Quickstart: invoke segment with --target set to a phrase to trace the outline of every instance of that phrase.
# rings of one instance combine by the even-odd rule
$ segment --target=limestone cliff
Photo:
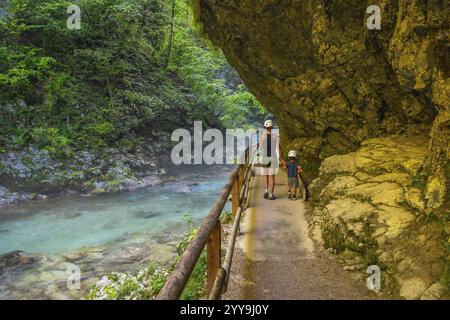
[[[364,189],[363,196],[370,200],[369,206],[392,206],[401,210],[393,214],[401,220],[395,229],[401,233],[415,218],[415,212],[443,217],[448,213],[450,168],[449,163],[450,112],[449,49],[449,13],[447,0],[288,0],[194,0],[198,20],[210,40],[223,50],[228,59],[254,94],[276,117],[281,129],[284,147],[300,151],[309,182],[321,175],[318,181],[314,181],[316,195],[323,195],[322,209],[333,205],[333,200],[354,201],[359,192],[358,188]],[[396,149],[399,153],[375,153],[379,163],[392,161],[396,165],[371,171],[372,160],[359,162],[358,168],[343,176],[334,185],[351,185],[350,194],[336,196],[329,185],[337,176],[324,176],[330,156],[347,154],[358,150],[370,153],[371,138],[394,136],[399,138],[380,140],[377,146]],[[381,30],[369,30],[365,22],[369,16],[366,12],[369,5],[378,5],[381,10]],[[405,206],[396,203],[375,202],[385,196],[384,188],[401,198]],[[371,175],[366,179],[385,179],[376,185],[368,184],[356,176],[358,172]],[[413,179],[422,181],[423,190],[407,189]],[[402,161],[414,163],[414,172],[401,169]],[[379,208],[378,216],[383,217],[383,208]],[[420,150],[413,149],[415,142]],[[340,161],[350,160],[344,156]],[[390,234],[388,230],[379,232]]]
[[[363,140],[373,137],[407,132],[430,136],[428,157],[425,169],[431,174],[429,195],[435,207],[442,206],[448,183],[449,169],[448,164],[450,125],[448,41],[449,23],[447,1],[405,0],[401,1],[389,0],[366,1],[356,0],[334,1],[306,0],[196,0],[198,18],[211,41],[221,48],[251,90],[276,117],[281,127],[285,146],[297,148],[308,162],[306,167],[317,170],[319,162],[328,156],[356,150]],[[382,19],[381,30],[368,30],[366,8],[372,4],[380,5]]]

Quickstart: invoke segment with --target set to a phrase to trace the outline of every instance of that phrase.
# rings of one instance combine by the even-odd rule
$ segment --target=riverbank
[[[88,300],[138,300],[153,299],[157,296],[189,245],[196,237],[198,230],[194,228],[193,230],[186,234],[184,238],[178,244],[176,248],[176,254],[171,257],[171,259],[164,264],[152,264],[143,269],[132,272],[129,271],[124,273],[115,272],[104,276],[93,286],[86,298]],[[206,251],[203,250],[192,272],[179,300],[198,300],[207,298],[206,288],[207,262]],[[231,233],[232,224],[231,211],[226,211],[221,214],[222,228],[222,247],[225,252],[228,245],[228,239]]]
[[[167,173],[167,165],[163,166],[161,161],[164,157],[164,153],[148,149],[132,153],[125,153],[112,149],[108,149],[101,153],[96,154],[88,151],[79,151],[68,159],[59,159],[52,156],[45,150],[30,147],[24,150],[7,152],[0,155],[0,206],[5,205],[30,201],[46,200],[53,197],[71,195],[92,195],[125,191],[130,191],[160,184]]]

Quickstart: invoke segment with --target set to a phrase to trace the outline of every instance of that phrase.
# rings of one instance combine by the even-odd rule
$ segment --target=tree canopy
[[[100,149],[106,147],[132,149],[149,141],[155,146],[167,144],[171,131],[180,127],[191,127],[194,120],[203,120],[206,126],[225,127],[251,125],[262,120],[264,112],[257,100],[249,93],[220,51],[211,48],[194,27],[190,2],[185,0],[164,1],[160,0],[82,0],[73,3],[65,0],[11,0],[1,5],[0,28],[0,151],[23,148],[31,144],[49,150],[54,156],[69,157],[74,150],[83,148]],[[81,30],[67,29],[67,7],[76,3],[81,9]]]

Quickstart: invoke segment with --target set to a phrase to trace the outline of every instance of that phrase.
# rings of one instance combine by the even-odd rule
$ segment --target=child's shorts
[[[298,177],[288,177],[288,186],[291,187],[299,188],[299,184]]]

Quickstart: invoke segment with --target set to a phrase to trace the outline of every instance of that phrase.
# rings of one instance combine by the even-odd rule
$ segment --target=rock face
[[[361,142],[369,138],[406,132],[418,133],[426,137],[431,130],[425,169],[430,174],[428,196],[433,199],[435,208],[442,206],[448,186],[449,166],[450,106],[448,68],[449,32],[448,3],[444,0],[429,1],[379,0],[374,3],[358,0],[334,1],[314,0],[195,0],[195,10],[206,34],[214,44],[220,47],[252,92],[277,117],[286,147],[297,149],[305,160],[305,170],[312,176],[316,175],[320,161],[329,156],[356,150]],[[368,30],[366,10],[370,4],[377,4],[381,10],[381,30]]]
[[[445,264],[449,264],[441,233],[442,223],[429,217],[434,214],[434,209],[428,206],[429,202],[425,197],[426,193],[425,180],[420,171],[427,154],[426,139],[419,137],[392,136],[385,138],[374,138],[363,142],[360,150],[344,155],[336,155],[325,159],[320,168],[320,175],[310,186],[314,204],[312,224],[313,232],[319,240],[323,239],[325,247],[339,253],[343,262],[348,270],[364,270],[370,265],[380,265],[384,274],[384,287],[396,296],[411,299],[418,299],[427,292],[424,298],[437,297],[438,290],[427,290],[434,283],[441,279]]]
[[[194,0],[194,6],[198,20],[209,39],[222,50],[251,91],[278,120],[285,148],[299,151],[308,183],[320,176],[310,187],[315,202],[314,217],[315,234],[322,233],[325,245],[338,252],[351,270],[360,269],[376,262],[385,269],[384,283],[392,293],[405,298],[434,297],[441,291],[436,283],[445,273],[450,284],[450,271],[444,272],[445,262],[450,267],[443,244],[450,240],[443,227],[449,210],[450,138],[449,25],[448,2],[443,0],[378,0],[374,2],[355,0],[259,0]],[[369,30],[366,23],[369,16],[367,9],[373,3],[381,8],[381,30]]]

